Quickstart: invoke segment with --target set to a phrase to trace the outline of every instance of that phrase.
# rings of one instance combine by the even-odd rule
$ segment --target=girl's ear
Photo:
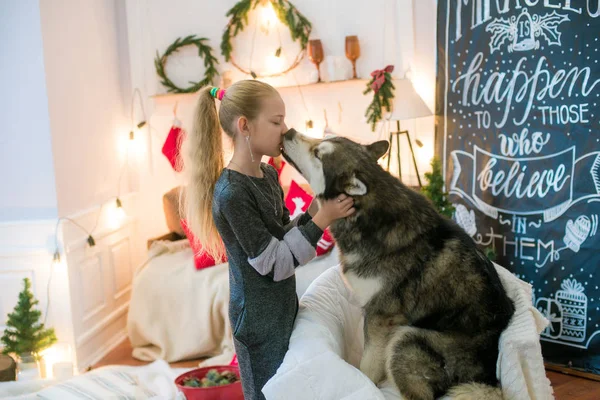
[[[250,131],[249,122],[247,118],[243,116],[240,116],[237,121],[237,126],[238,130],[242,135],[246,136],[250,135]]]

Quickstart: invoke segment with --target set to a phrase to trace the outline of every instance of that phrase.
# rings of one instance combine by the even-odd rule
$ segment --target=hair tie
[[[225,89],[221,89],[217,87],[212,87],[210,91],[210,93],[212,97],[217,99],[221,102],[225,94]]]

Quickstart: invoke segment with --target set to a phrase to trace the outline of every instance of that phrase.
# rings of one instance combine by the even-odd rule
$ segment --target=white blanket
[[[197,271],[194,267],[193,254],[186,239],[178,242],[159,241],[154,243],[149,252],[149,261],[139,268],[134,279],[127,326],[129,338],[133,347],[133,357],[144,361],[165,360],[169,362],[206,357],[213,357],[202,362],[201,366],[228,364],[232,359],[234,350],[228,314],[229,299],[228,268],[227,263]],[[338,253],[335,249],[326,255],[316,258],[304,266],[296,268],[297,294],[300,298],[313,280],[327,269],[339,263]]]
[[[128,335],[133,348],[133,357],[145,361],[152,361],[162,359],[168,362],[221,355],[219,362],[228,363],[233,356],[233,346],[228,315],[229,294],[228,281],[228,264],[223,264],[197,271],[194,266],[193,255],[188,240],[177,242],[156,242],[150,250],[150,261],[142,268],[137,271],[134,280],[127,325]]]
[[[293,400],[322,399],[340,400],[401,399],[397,389],[386,381],[378,388],[358,369],[364,344],[362,310],[353,295],[343,283],[339,266],[328,270],[315,280],[301,299],[299,312],[292,335],[288,351],[281,366],[274,377],[262,388],[267,400]],[[503,385],[503,394],[506,399],[543,400],[552,398],[552,390],[545,374],[539,341],[539,334],[548,323],[531,304],[531,289],[529,285],[519,280],[502,267],[496,266],[508,294],[515,303],[516,312],[501,340],[497,373]]]
[[[164,360],[159,360],[148,365],[139,367],[123,366],[106,366],[62,381],[50,380],[21,381],[0,383],[0,398],[8,400],[32,400],[36,399],[57,400],[100,399],[124,399],[185,400],[185,396],[178,390],[174,383],[175,378],[190,369],[172,369]]]

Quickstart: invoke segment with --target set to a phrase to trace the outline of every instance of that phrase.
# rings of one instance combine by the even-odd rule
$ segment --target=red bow
[[[393,72],[395,66],[391,65],[387,65],[383,70],[376,70],[371,73],[371,75],[374,79],[373,83],[371,85],[372,88],[375,93],[377,93],[385,82],[385,72],[389,73]]]

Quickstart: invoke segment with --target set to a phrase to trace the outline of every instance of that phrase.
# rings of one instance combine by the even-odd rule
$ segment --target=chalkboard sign
[[[544,356],[548,361],[600,374],[600,123],[600,0],[439,0],[438,5],[438,71],[437,104],[439,148],[442,154],[447,191],[456,207],[455,218],[482,248],[494,248],[498,262],[534,287],[533,304],[552,322],[541,336]]]

